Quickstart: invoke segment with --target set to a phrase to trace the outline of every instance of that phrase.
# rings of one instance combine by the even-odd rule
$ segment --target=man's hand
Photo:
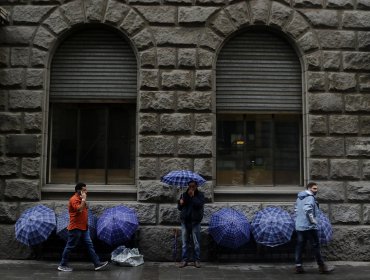
[[[184,200],[181,198],[179,201],[180,205],[183,205],[184,204]]]
[[[313,224],[317,224],[317,220],[314,218],[313,214],[309,214],[308,216],[311,223]]]
[[[87,197],[87,193],[86,192],[82,192],[81,195],[81,197],[82,201],[86,202]]]

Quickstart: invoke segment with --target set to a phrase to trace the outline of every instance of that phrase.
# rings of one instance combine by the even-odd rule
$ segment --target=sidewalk
[[[77,279],[81,280],[85,279],[92,280],[96,279],[153,280],[174,280],[178,279],[191,280],[218,280],[262,279],[286,280],[295,279],[326,279],[345,280],[352,279],[361,280],[370,279],[370,262],[328,262],[328,264],[335,266],[335,270],[332,274],[326,275],[319,274],[316,266],[313,262],[305,264],[306,274],[298,275],[293,273],[294,265],[285,263],[261,263],[257,264],[247,263],[229,263],[225,264],[215,263],[202,263],[202,268],[198,269],[191,266],[179,269],[175,263],[168,263],[146,262],[144,265],[136,267],[121,267],[111,263],[106,271],[94,272],[92,264],[81,262],[71,262],[71,266],[74,268],[74,272],[59,272],[57,269],[57,262],[45,261],[20,261],[0,260],[1,278],[5,280],[11,279],[15,280],[24,279],[44,280],[57,279],[66,279],[70,280]]]

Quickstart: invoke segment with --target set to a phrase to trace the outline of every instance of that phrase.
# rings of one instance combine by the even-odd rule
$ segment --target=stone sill
[[[263,202],[275,202],[296,201],[297,193],[305,189],[301,186],[290,186],[268,187],[221,187],[219,186],[214,188],[214,202],[243,202],[247,201],[250,202],[254,201]]]
[[[132,185],[88,185],[88,190],[89,200],[92,201],[137,201],[137,190],[136,186]],[[41,192],[42,200],[62,200],[70,197],[74,192],[74,185],[48,184],[42,187]]]

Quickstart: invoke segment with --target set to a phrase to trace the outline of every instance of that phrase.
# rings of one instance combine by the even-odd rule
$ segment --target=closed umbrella
[[[255,240],[258,243],[269,247],[273,247],[281,245],[286,243],[290,241],[295,228],[294,221],[288,212],[278,207],[269,207],[257,212],[254,218],[251,223],[251,230]]]
[[[106,209],[103,213],[98,219],[97,224],[97,238],[112,246],[122,245],[124,242],[129,241],[138,228],[138,220],[135,211],[127,207],[123,206],[117,206],[110,208]]]
[[[250,238],[250,225],[245,215],[238,211],[232,208],[224,208],[212,214],[209,225],[209,230],[208,228],[210,234],[216,242],[218,244],[225,247],[235,249],[249,242]]]
[[[328,218],[324,213],[320,211],[318,215],[318,228],[320,243],[323,244],[327,244],[332,239],[333,231],[332,226],[329,219]]]
[[[69,223],[70,219],[68,210],[66,210],[56,216],[56,232],[59,237],[66,241],[68,240],[68,232],[67,227]],[[89,210],[88,213],[88,227],[90,234],[91,239],[95,239],[96,237],[96,231],[97,217],[93,214],[91,210]]]
[[[15,236],[17,240],[24,244],[29,246],[33,246],[41,243],[45,241],[51,234],[55,230],[56,226],[56,220],[54,211],[47,207],[43,205],[37,205],[23,212],[19,219],[17,221],[15,225]]]

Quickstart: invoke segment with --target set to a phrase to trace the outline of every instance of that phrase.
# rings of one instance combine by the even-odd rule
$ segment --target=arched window
[[[217,62],[216,87],[217,127],[217,186],[255,186],[300,185],[302,181],[302,81],[302,72],[300,62],[294,50],[287,41],[280,36],[272,32],[264,30],[248,30],[230,39],[222,49]]]
[[[137,68],[135,56],[128,42],[118,33],[108,28],[102,27],[91,27],[78,30],[66,38],[57,49],[51,63],[50,86],[50,112],[48,172],[48,183],[73,183],[81,181],[91,184],[134,184],[136,104],[137,90]]]

